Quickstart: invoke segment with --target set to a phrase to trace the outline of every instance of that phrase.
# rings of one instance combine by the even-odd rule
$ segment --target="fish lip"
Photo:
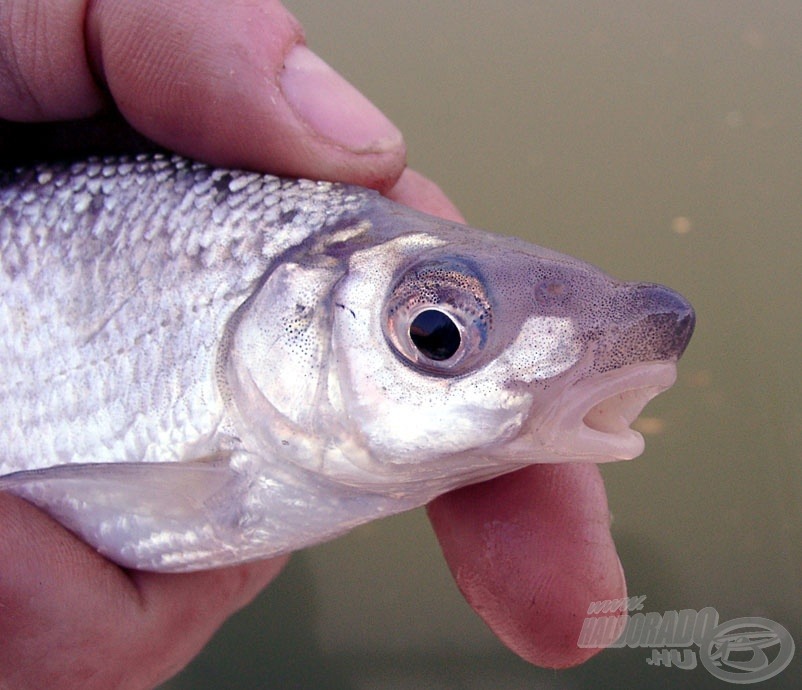
[[[553,412],[547,424],[551,429],[551,444],[556,454],[570,460],[601,462],[633,459],[643,452],[645,445],[642,435],[630,427],[650,400],[674,384],[678,370],[675,361],[653,361],[636,363],[581,380],[566,389],[552,408]]]

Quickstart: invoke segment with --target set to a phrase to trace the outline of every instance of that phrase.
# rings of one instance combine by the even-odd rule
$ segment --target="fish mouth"
[[[564,392],[554,407],[554,412],[549,422],[555,453],[573,460],[600,462],[633,459],[643,452],[645,446],[644,437],[630,426],[637,418],[649,401],[672,385],[676,379],[676,363],[672,361],[636,363],[579,381]]]

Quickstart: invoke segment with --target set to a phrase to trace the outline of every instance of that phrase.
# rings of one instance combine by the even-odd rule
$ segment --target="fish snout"
[[[682,295],[662,285],[647,283],[634,286],[632,298],[635,309],[642,315],[639,321],[632,328],[632,336],[642,336],[648,351],[651,347],[652,359],[679,359],[685,350],[694,331],[696,318],[693,307]]]
[[[662,285],[646,283],[622,285],[623,292],[615,303],[616,314],[614,318],[616,326],[595,346],[594,369],[598,372],[607,371],[638,362],[675,361],[683,354],[693,333],[695,322],[695,313],[689,302],[680,294]]]

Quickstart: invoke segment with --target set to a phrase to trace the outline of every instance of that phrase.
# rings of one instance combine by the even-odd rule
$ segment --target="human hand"
[[[458,212],[432,183],[404,169],[404,142],[395,127],[351,87],[303,47],[302,29],[280,4],[272,1],[219,3],[215,0],[97,0],[91,3],[8,0],[0,5],[0,117],[7,121],[36,122],[86,118],[105,112],[106,135],[125,132],[124,121],[160,146],[218,165],[251,168],[278,174],[347,181],[380,189],[396,200],[447,217],[458,218]],[[0,688],[145,688],[154,686],[182,668],[228,615],[248,602],[283,566],[282,558],[213,571],[176,575],[128,571],[115,566],[38,510],[14,497],[0,494]],[[559,667],[578,663],[593,653],[575,645],[589,601],[624,597],[624,580],[609,532],[606,498],[595,466],[561,465],[535,467],[445,495],[429,505],[429,514],[455,578],[471,604],[508,646],[536,664]],[[0,122],[0,156],[11,150],[11,137],[24,153],[44,131]]]

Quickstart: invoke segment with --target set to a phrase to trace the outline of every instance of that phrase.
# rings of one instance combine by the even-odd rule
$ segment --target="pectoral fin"
[[[228,457],[215,457],[189,462],[153,463],[121,463],[65,465],[14,473],[0,477],[0,491],[8,491],[31,501],[114,561],[133,568],[163,570],[181,570],[220,565],[230,559],[232,534],[236,540],[237,511],[245,488],[242,478],[231,469]]]

